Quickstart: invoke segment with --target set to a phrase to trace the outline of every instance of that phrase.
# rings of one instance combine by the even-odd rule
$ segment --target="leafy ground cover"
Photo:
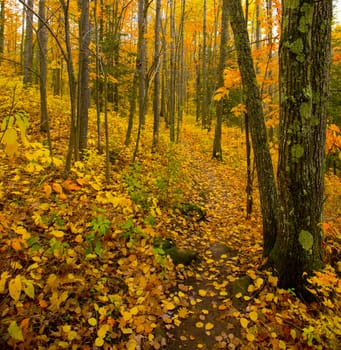
[[[242,133],[236,128],[224,128],[224,161],[219,163],[211,159],[212,135],[195,126],[190,115],[185,119],[180,144],[168,146],[166,129],[158,153],[151,153],[151,136],[146,125],[139,159],[131,165],[132,149],[122,147],[126,120],[111,114],[111,125],[117,126],[111,135],[111,183],[105,184],[104,156],[95,151],[95,119],[91,116],[90,148],[85,160],[76,163],[68,177],[63,177],[63,161],[68,121],[63,104],[53,100],[51,105],[53,165],[46,143],[35,130],[36,104],[26,110],[28,119],[27,136],[18,141],[25,127],[20,122],[12,128],[18,135],[18,140],[4,146],[0,156],[0,273],[0,345],[1,349],[219,349],[339,349],[341,333],[340,296],[341,191],[340,178],[327,176],[326,219],[324,223],[327,268],[311,279],[311,290],[316,296],[316,302],[306,305],[296,297],[295,291],[278,289],[276,276],[262,267],[262,238],[258,199],[255,191],[254,212],[251,218],[245,219],[245,165]],[[16,103],[9,112],[16,116],[36,95],[25,94],[27,104]],[[164,246],[164,242],[171,242],[172,255]],[[5,109],[0,112],[5,117],[10,113]],[[1,98],[10,99],[4,90]],[[20,94],[11,100],[21,101]],[[13,146],[16,152],[7,154]]]

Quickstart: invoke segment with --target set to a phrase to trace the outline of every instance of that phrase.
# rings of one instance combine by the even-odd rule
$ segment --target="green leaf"
[[[304,250],[310,251],[312,248],[314,241],[314,239],[311,233],[307,231],[303,230],[301,230],[299,234],[299,241]]]
[[[31,298],[34,299],[35,295],[35,290],[33,284],[29,281],[25,281],[26,285],[26,287],[24,289],[25,294]]]
[[[11,337],[16,340],[22,341],[24,340],[22,330],[17,324],[16,321],[12,321],[8,328],[8,332]]]

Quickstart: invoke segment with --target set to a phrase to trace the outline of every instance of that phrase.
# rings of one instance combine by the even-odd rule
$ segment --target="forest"
[[[141,350],[164,349],[211,349],[338,350],[341,343],[341,26],[333,15],[335,3],[329,0],[0,0],[0,349],[31,349],[115,349]]]

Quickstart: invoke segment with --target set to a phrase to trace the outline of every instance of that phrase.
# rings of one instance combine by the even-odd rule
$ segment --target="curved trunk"
[[[262,214],[264,246],[263,255],[268,256],[275,242],[277,230],[277,195],[273,167],[267,137],[266,127],[265,125],[260,92],[257,84],[255,71],[253,63],[247,29],[240,0],[228,1],[231,25],[234,35],[234,40],[238,58],[238,62],[241,75],[246,107],[249,118],[250,130],[257,172]]]

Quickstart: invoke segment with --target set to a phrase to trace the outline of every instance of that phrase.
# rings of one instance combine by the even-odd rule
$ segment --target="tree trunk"
[[[138,3],[138,50],[137,54],[138,64],[138,72],[139,94],[139,122],[136,143],[133,156],[132,162],[134,163],[136,159],[138,153],[140,138],[145,119],[146,107],[147,89],[146,78],[146,50],[147,50],[145,34],[147,29],[146,27],[147,21],[147,13],[149,4],[148,0],[139,0]]]
[[[293,287],[304,296],[305,273],[309,274],[323,266],[321,246],[322,240],[322,230],[321,226],[323,210],[324,182],[324,153],[326,126],[330,57],[330,37],[332,14],[332,0],[317,1],[313,0],[290,2],[284,2],[282,17],[282,32],[280,46],[280,100],[281,104],[278,179],[278,184],[280,205],[279,216],[279,228],[276,243],[271,255],[275,267],[279,274],[280,284],[283,288]]]
[[[32,84],[33,80],[32,72],[33,64],[33,12],[34,0],[27,0],[26,17],[25,35],[24,46],[24,76],[23,81],[24,85]]]
[[[180,141],[180,133],[183,116],[183,112],[185,97],[185,83],[184,60],[184,35],[185,17],[186,1],[182,0],[181,4],[180,27],[178,31],[179,33],[177,49],[178,74],[177,75],[177,118],[176,139],[176,143]]]
[[[77,155],[77,145],[76,141],[77,129],[76,106],[76,81],[74,73],[74,68],[72,59],[71,38],[69,18],[69,0],[59,0],[63,10],[64,20],[65,39],[66,51],[66,59],[69,84],[70,108],[71,119],[70,120],[70,128],[67,154],[66,157],[65,169],[65,173],[68,174],[71,168],[72,162],[72,158],[73,154]]]
[[[161,24],[161,0],[157,0],[156,4],[155,15],[155,29],[154,31],[155,35],[154,58],[155,75],[154,80],[154,85],[153,108],[154,116],[153,131],[153,136],[152,151],[156,151],[157,147],[158,147],[159,133],[160,106],[160,66],[161,44],[160,34]]]
[[[47,84],[47,44],[48,40],[47,29],[44,23],[46,21],[45,0],[39,0],[39,8],[38,31],[37,35],[38,39],[39,53],[40,77],[40,131],[44,132],[48,131],[49,126],[48,123],[48,119],[47,98],[46,94]]]
[[[201,102],[202,104],[201,108],[202,116],[202,126],[203,128],[207,128],[209,127],[208,122],[209,117],[208,116],[208,96],[207,61],[207,0],[203,0],[203,31],[202,35],[203,35],[202,58],[202,98]]]
[[[173,142],[175,141],[175,87],[176,67],[175,42],[176,38],[175,27],[175,16],[176,0],[169,0],[170,18],[170,41],[171,39],[170,46],[170,70],[169,89],[168,94],[169,92],[169,106],[168,110],[170,135],[170,141]]]
[[[228,29],[228,11],[227,2],[230,0],[223,0],[222,14],[221,21],[221,29],[220,54],[218,72],[218,83],[217,85],[219,89],[224,86],[224,71],[227,58]],[[225,100],[224,96],[221,100],[217,101],[216,108],[216,118],[212,157],[216,159],[221,161],[223,160],[222,151],[221,138],[222,140],[222,121],[224,113],[224,104]]]
[[[4,53],[5,41],[4,31],[5,25],[5,0],[1,0],[0,3],[0,54],[2,54]]]
[[[81,15],[79,23],[79,56],[78,89],[78,98],[77,121],[77,140],[79,155],[81,157],[83,152],[87,147],[88,119],[88,111],[90,99],[89,82],[89,54],[90,34],[89,11],[89,0],[79,0],[79,8],[81,12]]]
[[[256,76],[251,53],[249,38],[240,0],[228,1],[228,7],[232,29],[234,34],[234,40],[238,58],[238,62],[241,75],[246,106],[250,121],[250,129],[258,178],[258,182],[261,204],[263,227],[264,248],[263,252],[264,256],[268,256],[275,242],[277,227],[277,195],[272,163],[267,137],[260,93],[259,89],[257,85]]]

